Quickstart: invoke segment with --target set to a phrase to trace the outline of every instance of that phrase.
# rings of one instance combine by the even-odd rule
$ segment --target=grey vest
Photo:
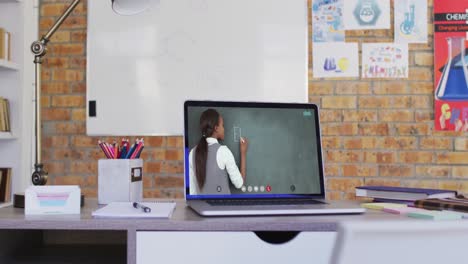
[[[219,168],[216,157],[218,149],[222,146],[218,143],[214,143],[216,144],[209,145],[208,148],[206,167],[206,179],[203,188],[199,188],[200,190],[200,194],[231,194],[229,186],[228,175],[226,171]],[[196,167],[195,161],[194,164],[195,172],[196,170],[195,165]]]

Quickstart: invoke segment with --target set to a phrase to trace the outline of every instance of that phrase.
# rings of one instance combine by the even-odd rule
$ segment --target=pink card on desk
[[[391,207],[387,208],[383,208],[383,211],[386,212],[394,214],[398,214],[405,215],[411,212],[414,212],[425,211],[424,209],[411,207],[402,207],[398,208]]]

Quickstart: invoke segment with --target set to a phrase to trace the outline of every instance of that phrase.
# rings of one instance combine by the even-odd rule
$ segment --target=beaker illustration
[[[466,100],[468,97],[468,70],[465,55],[466,55],[465,46],[465,37],[447,37],[448,53],[447,61],[443,69],[442,75],[438,84],[435,95],[436,99],[451,101],[455,101]]]
[[[333,57],[327,57],[325,60],[324,65],[323,67],[325,71],[332,71],[336,69],[336,65],[335,60]]]

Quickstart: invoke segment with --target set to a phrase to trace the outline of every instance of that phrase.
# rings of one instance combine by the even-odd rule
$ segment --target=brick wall
[[[319,104],[322,110],[321,114],[327,189],[329,198],[334,199],[354,198],[354,187],[363,184],[378,184],[456,189],[468,195],[468,139],[466,134],[453,132],[435,132],[433,124],[433,31],[431,21],[429,27],[429,44],[410,44],[410,68],[409,79],[387,80],[342,79],[332,80],[313,79],[312,70],[309,71],[309,101]],[[86,25],[87,0],[82,2],[52,39],[43,67],[42,96],[41,102],[43,111],[43,161],[49,173],[51,184],[79,184],[84,193],[91,197],[97,195],[97,159],[104,157],[96,144],[98,138],[85,136],[86,86]],[[183,196],[183,143],[181,137],[145,137],[144,193],[144,197],[169,197],[174,198]],[[43,34],[71,1],[65,0],[41,0],[40,13],[40,30]],[[393,42],[393,30],[380,30],[347,31],[346,38],[347,42]],[[432,18],[432,0],[429,0],[429,17]],[[113,138],[101,138],[108,141]]]

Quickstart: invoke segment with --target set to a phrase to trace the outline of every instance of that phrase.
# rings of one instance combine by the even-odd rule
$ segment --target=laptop
[[[204,101],[185,101],[184,106],[184,148],[185,198],[188,206],[202,216],[269,215],[343,214],[357,214],[362,213],[366,210],[351,202],[326,202],[325,197],[323,162],[320,134],[319,110],[316,104]]]

